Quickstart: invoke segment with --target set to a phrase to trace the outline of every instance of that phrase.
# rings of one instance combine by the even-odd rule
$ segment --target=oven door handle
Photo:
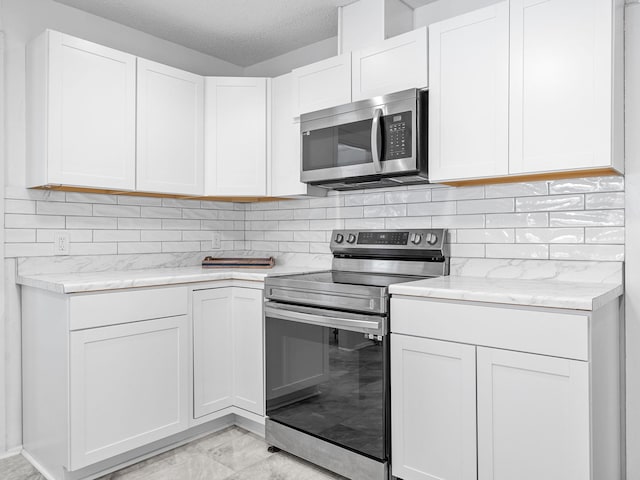
[[[382,335],[382,324],[381,320],[369,320],[348,318],[344,318],[333,316],[312,314],[291,310],[277,308],[266,304],[264,310],[266,318],[267,317],[321,326],[365,333],[374,333],[377,335]]]

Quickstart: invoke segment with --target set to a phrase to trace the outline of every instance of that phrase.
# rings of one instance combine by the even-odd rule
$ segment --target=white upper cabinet
[[[611,48],[615,36],[621,28],[619,17],[623,8],[619,0],[511,0],[511,32],[510,173],[519,174],[563,170],[578,170],[611,167],[622,170],[622,157],[614,136],[614,125],[621,114],[621,105],[616,105],[620,72],[615,63],[619,48]]]
[[[28,44],[27,53],[27,187],[56,184],[100,188],[134,190],[135,183],[136,56],[131,55],[57,32],[48,30]]]
[[[192,195],[202,195],[204,191],[203,185],[204,169],[203,163],[204,135],[203,118],[204,96],[204,80],[201,76],[143,59],[138,59],[137,138],[137,190],[151,192]]]
[[[471,177],[475,178],[508,175],[508,160],[509,139],[508,135],[509,101],[509,6],[507,1],[431,25],[429,29],[429,64],[430,78],[429,101],[429,180],[436,182]]]
[[[211,77],[206,79],[205,121],[206,195],[224,195],[255,196],[266,195],[267,143],[267,131],[269,80],[262,78]]]
[[[412,88],[422,88],[428,86],[428,67],[427,28],[423,27],[388,39],[372,47],[354,51],[352,55],[352,100],[356,101]]]
[[[336,106],[351,102],[351,53],[347,53],[293,70],[293,112],[296,117],[302,114]]]
[[[275,196],[298,195],[307,193],[307,186],[300,181],[301,143],[300,138],[300,123],[294,120],[292,88],[294,76],[290,73],[272,79],[271,138],[271,147],[270,190],[269,195]]]

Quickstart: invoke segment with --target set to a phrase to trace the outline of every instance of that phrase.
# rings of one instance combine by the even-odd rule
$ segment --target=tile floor
[[[303,461],[283,452],[269,454],[265,441],[260,437],[236,427],[231,427],[105,476],[99,480],[327,480],[344,478]],[[18,455],[0,461],[0,480],[45,480],[22,456]]]

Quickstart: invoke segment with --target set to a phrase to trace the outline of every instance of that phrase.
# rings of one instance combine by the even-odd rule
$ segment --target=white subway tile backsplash
[[[512,214],[490,214],[486,215],[486,224],[487,228],[502,228],[525,227],[545,227],[549,225],[549,213],[514,213]]]
[[[556,196],[534,197],[526,197],[516,199],[516,211],[521,212],[544,211],[584,210],[584,196],[580,195],[558,195]]]
[[[624,208],[624,192],[608,192],[606,193],[600,193],[588,194],[585,196],[586,200],[586,209],[591,210],[598,209],[596,210],[605,209],[619,209]]]
[[[118,219],[109,217],[75,217],[71,216],[66,219],[66,227],[72,229],[110,229],[114,230],[118,228]]]
[[[497,243],[514,243],[515,238],[514,229],[461,229],[457,231],[457,242],[460,243],[476,244]]]
[[[610,176],[608,177],[594,177],[575,179],[558,180],[549,182],[549,192],[552,194],[575,193],[603,192],[618,191],[624,191],[624,177],[620,176]]]
[[[36,202],[31,200],[9,199],[5,199],[5,213],[22,214],[36,214]]]
[[[93,234],[93,242],[131,242],[140,241],[141,237],[139,230],[96,230]]]
[[[432,199],[434,202],[458,200],[481,199],[485,196],[485,186],[473,186],[471,187],[464,187],[456,188],[452,187],[438,188],[432,190]]]
[[[117,218],[117,229],[130,229],[153,230],[158,230],[162,229],[162,221],[159,219],[137,218]]]
[[[200,229],[201,225],[201,220],[185,219],[162,219],[162,230],[196,230]]]
[[[550,245],[550,258],[560,260],[589,260],[612,261],[620,261],[624,260],[624,245],[586,245]]]
[[[69,242],[69,255],[114,255],[118,253],[117,243],[77,243]]]
[[[550,213],[550,226],[624,226],[624,210],[605,210],[597,211],[556,212]]]
[[[349,219],[345,219],[345,229],[381,229],[385,228],[385,218],[371,218],[359,219],[351,218]],[[404,217],[398,217],[401,218],[406,218]]]
[[[162,252],[162,242],[135,242],[129,243],[127,242],[117,243],[118,254],[135,254],[158,253]]]
[[[485,225],[485,219],[484,215],[451,215],[449,216],[436,216],[432,217],[432,228],[483,228]]]
[[[457,201],[457,214],[495,213],[503,213],[514,212],[514,198],[497,198],[499,199],[473,200]]]
[[[118,204],[118,197],[114,195],[100,194],[85,193],[75,192],[66,192],[66,202],[84,203],[97,204]]]
[[[9,186],[6,190],[5,256],[52,256],[54,231],[65,229],[70,233],[71,255],[93,255],[210,252],[213,232],[220,232],[224,251],[245,250],[283,254],[329,254],[330,233],[333,229],[448,228],[452,257],[485,258],[619,260],[624,258],[624,181],[621,176],[492,185],[457,188],[437,185],[423,185],[343,192],[330,191],[326,197],[275,201],[250,204],[134,196],[79,193],[23,189]]]
[[[542,195],[548,195],[549,191],[548,184],[547,182],[530,182],[526,183],[513,183],[505,184],[485,185],[485,198],[516,197]]]
[[[417,203],[407,205],[407,216],[423,216],[446,215],[456,215],[456,202],[452,201],[443,201],[441,202]]]
[[[365,206],[363,210],[363,217],[406,217],[407,213],[407,206],[402,204],[395,205],[387,205]]]
[[[40,228],[65,229],[65,216],[36,215],[14,214],[5,214],[5,228]]]
[[[487,244],[485,247],[486,258],[503,258],[526,259],[549,259],[549,246],[545,244]]]
[[[584,243],[584,229],[580,228],[525,228],[516,230],[516,243],[546,243],[550,244],[555,243]]]
[[[96,216],[119,217],[141,217],[141,206],[117,205],[112,205],[94,204],[93,207],[93,215]]]
[[[624,244],[625,240],[625,227],[589,227],[585,229],[585,237],[586,243],[609,244]]]
[[[36,229],[7,229],[5,232],[5,243],[32,243],[36,242]]]
[[[92,204],[57,202],[50,202],[38,201],[36,205],[36,213],[40,215],[56,215],[79,216],[92,216]]]

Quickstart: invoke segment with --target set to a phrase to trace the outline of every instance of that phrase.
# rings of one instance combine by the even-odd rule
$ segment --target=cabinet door
[[[206,79],[206,125],[205,130],[206,170],[206,195],[266,195],[267,141],[267,104],[268,82],[263,78],[212,77]]]
[[[351,102],[351,53],[347,53],[293,70],[293,99],[294,115],[298,116],[302,114],[336,106]]]
[[[262,313],[263,295],[263,290],[233,287],[233,320],[232,324],[233,338],[233,361],[234,405],[259,415],[264,415],[264,378],[263,333],[263,317]]]
[[[42,125],[48,133],[48,147],[31,145],[30,149],[46,148],[48,153],[48,177],[45,183],[100,188],[112,188],[134,190],[135,183],[136,58],[131,55],[53,31],[48,31],[48,91],[45,95],[48,100],[48,114]],[[46,72],[36,72],[40,77],[33,82],[45,82]],[[29,141],[40,141],[46,145],[44,139],[33,138]],[[32,114],[43,117],[44,110]]]
[[[203,148],[204,144],[203,135],[204,82],[203,77],[143,59],[138,59],[137,138],[137,189],[141,191],[193,195],[203,195]]]
[[[366,99],[412,88],[422,88],[428,86],[428,69],[427,26],[388,39],[375,46],[353,52],[352,57],[353,72],[352,95],[353,101]]]
[[[393,475],[406,480],[476,480],[476,405],[475,346],[391,334],[391,386]]]
[[[233,405],[233,371],[231,360],[233,355],[232,334],[232,288],[217,288],[193,292],[193,330],[194,382],[194,418],[198,418]]]
[[[507,1],[432,25],[429,28],[429,53],[430,75],[429,108],[429,176],[432,181],[442,181],[508,175],[509,63],[509,6]]]
[[[272,79],[272,86],[271,133],[272,137],[271,148],[271,170],[270,174],[271,186],[270,196],[298,195],[306,193],[306,185],[300,181],[301,150],[300,133],[300,123],[294,120],[292,88],[293,84],[293,74],[287,74]]]
[[[612,0],[511,0],[510,121],[510,173],[524,173],[579,169],[609,166],[612,160],[612,78],[613,64],[612,49],[613,4]]]
[[[587,362],[478,347],[477,361],[478,455],[479,480],[581,480],[590,479],[589,367]]]
[[[188,414],[189,359],[188,316],[177,316],[168,318],[76,331],[70,333],[70,469],[75,470],[179,432],[187,428]]]

